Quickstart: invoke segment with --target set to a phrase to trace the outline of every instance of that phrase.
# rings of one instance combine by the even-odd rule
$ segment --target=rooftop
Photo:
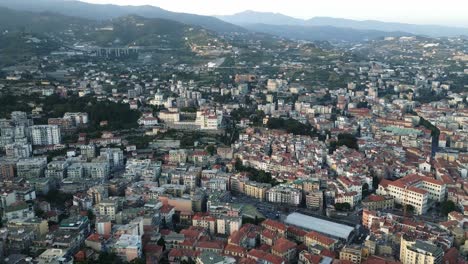
[[[308,230],[312,230],[327,235],[343,239],[349,239],[350,235],[354,230],[354,228],[349,226],[333,222],[310,216],[305,215],[298,213],[292,213],[287,216],[285,222],[288,224],[294,225]]]

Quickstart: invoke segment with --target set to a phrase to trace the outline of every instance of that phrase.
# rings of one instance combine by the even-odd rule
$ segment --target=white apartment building
[[[31,130],[32,144],[35,145],[53,145],[60,144],[61,140],[61,134],[59,126],[55,125],[33,125],[35,126],[31,126]]]
[[[438,180],[433,179],[425,177],[424,180],[421,181],[418,186],[429,193],[429,199],[435,200],[441,202],[445,200],[446,196],[446,184]]]
[[[48,162],[47,168],[45,172],[45,176],[48,178],[52,178],[57,180],[60,181],[64,179],[66,177],[67,173],[67,169],[69,165],[70,164],[66,161],[53,161],[49,163]]]
[[[68,264],[72,264],[73,262],[73,258],[69,257],[67,257],[68,251],[64,249],[50,248],[46,250],[42,253],[42,254],[38,256],[36,260],[38,264],[46,264],[55,263]]]
[[[268,79],[267,84],[267,90],[270,92],[277,92],[278,90],[282,90],[287,86],[287,82],[286,80],[276,79]]]
[[[403,236],[401,237],[400,252],[400,261],[404,264],[422,263],[427,264],[439,264],[443,263],[443,257],[444,253],[442,249],[433,244],[424,241],[418,240],[412,240]]]
[[[388,195],[394,197],[396,203],[404,205],[410,205],[414,207],[416,214],[424,214],[428,209],[428,201],[429,197],[428,192],[419,188],[410,186],[411,187],[392,184],[388,185]]]
[[[205,229],[209,230],[210,234],[214,234],[216,231],[216,222],[217,224],[216,218],[212,217],[214,216],[199,214],[195,214],[192,219],[192,226],[201,227],[205,228]]]
[[[87,163],[82,163],[83,167],[84,175],[84,177],[89,177],[95,179],[106,179],[109,177],[110,169],[109,164],[105,162],[91,162]]]
[[[17,164],[17,173],[18,177],[29,178],[37,178],[42,177],[47,166],[47,158],[45,157],[33,157],[35,158],[30,158],[20,159]]]
[[[395,202],[404,205],[408,204],[413,206],[415,209],[415,213],[420,214],[424,214],[428,208],[428,201],[429,199],[440,202],[445,200],[446,194],[446,184],[438,180],[431,178],[414,174],[412,174],[393,182],[385,180],[381,182],[377,191],[377,194],[384,195],[389,195],[395,198]]]
[[[124,157],[123,152],[121,149],[117,148],[105,148],[100,150],[100,156],[105,158],[108,161],[111,168],[122,168],[124,165]]]
[[[83,167],[81,163],[73,163],[75,164],[71,164],[67,169],[67,174],[68,178],[77,179],[83,178],[84,174]]]
[[[211,178],[213,179],[209,179],[206,183],[206,186],[203,187],[205,187],[209,190],[216,191],[226,191],[227,189],[228,179],[226,178]]]
[[[73,125],[76,126],[82,126],[88,124],[89,120],[88,115],[87,113],[77,112],[68,112],[66,113],[65,113],[63,118],[69,120],[71,120]]]
[[[7,157],[16,158],[24,158],[31,157],[32,155],[32,147],[31,145],[27,143],[23,143],[15,142],[16,143],[9,144],[5,146],[6,155]]]
[[[337,194],[335,197],[335,203],[346,203],[350,204],[351,207],[354,208],[360,200],[361,196],[361,195],[356,192],[345,192],[347,193]]]
[[[130,262],[133,260],[142,256],[142,243],[141,236],[135,235],[122,234],[115,244],[114,247],[116,253],[122,260],[126,262]]]
[[[158,113],[159,120],[160,119],[165,122],[170,123],[175,123],[180,121],[180,113],[178,112],[170,112],[162,111]]]
[[[111,221],[115,221],[115,217],[118,210],[118,205],[117,201],[113,200],[105,199],[107,200],[104,200],[95,206],[95,212],[100,216],[108,216]]]
[[[218,129],[221,125],[222,119],[222,113],[216,113],[213,111],[197,111],[197,113],[195,123],[196,125],[200,126],[200,129],[205,130],[214,130]]]
[[[302,199],[302,194],[301,190],[287,186],[283,185],[278,185],[267,190],[266,194],[266,198],[268,202],[279,203],[283,204],[298,205],[301,203]]]
[[[219,216],[221,217],[216,219],[216,223],[217,233],[219,234],[230,235],[234,232],[239,230],[242,225],[242,218],[240,217],[235,217]]]
[[[160,93],[157,93],[154,95],[154,99],[150,100],[150,104],[153,105],[157,106],[161,106],[165,104],[164,95]]]

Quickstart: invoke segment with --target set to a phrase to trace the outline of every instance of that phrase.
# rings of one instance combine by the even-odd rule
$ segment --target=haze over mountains
[[[241,27],[223,21],[214,17],[172,12],[153,6],[132,6],[106,5],[92,4],[78,1],[52,0],[0,0],[0,6],[6,7],[16,10],[38,12],[52,12],[64,15],[89,19],[94,20],[105,20],[130,15],[136,15],[148,18],[157,18],[173,20],[182,23],[200,26],[219,33],[240,32],[247,31]]]
[[[468,35],[468,28],[461,28],[442,26],[405,24],[401,23],[392,23],[368,20],[364,21],[324,17],[317,17],[306,20],[296,18],[277,13],[267,13],[248,11],[228,16],[218,16],[214,17],[168,11],[161,8],[147,5],[143,6],[128,6],[91,4],[74,0],[0,0],[0,7],[6,7],[13,10],[34,12],[38,13],[45,12],[63,15],[69,17],[72,22],[72,17],[96,21],[102,21],[132,15],[148,18],[166,19],[193,26],[198,26],[220,34],[243,33],[250,31],[265,33],[293,39],[337,41],[359,41],[390,36],[419,35],[434,37]],[[2,23],[12,24],[4,18]],[[15,22],[21,24],[20,20]]]
[[[363,21],[347,19],[326,17],[315,17],[307,20],[299,19],[276,13],[245,11],[234,15],[224,16],[216,16],[220,19],[230,23],[242,26],[246,28],[255,28],[259,30],[263,29],[258,25],[279,26],[312,27],[319,27],[324,26],[340,28],[350,28],[356,30],[391,32],[405,32],[417,35],[424,35],[433,37],[450,36],[468,35],[468,28],[431,25],[419,25],[402,23],[386,22],[371,20],[363,20]],[[265,27],[265,30],[271,31],[271,27]],[[298,28],[290,28],[295,31]]]

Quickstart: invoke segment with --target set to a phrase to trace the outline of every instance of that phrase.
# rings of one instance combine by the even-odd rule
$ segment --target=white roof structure
[[[308,230],[314,231],[337,238],[348,240],[351,234],[354,230],[354,228],[346,225],[341,224],[302,214],[298,213],[290,213],[286,218],[285,223],[299,227]]]

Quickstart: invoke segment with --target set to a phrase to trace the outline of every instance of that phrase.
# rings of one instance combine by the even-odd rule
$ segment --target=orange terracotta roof
[[[225,254],[235,253],[240,254],[246,254],[247,250],[244,248],[240,246],[228,244],[225,248],[224,250]]]
[[[270,219],[266,219],[260,224],[264,227],[269,227],[273,229],[285,231],[287,230],[287,226],[284,224],[274,220]]]
[[[310,231],[306,236],[307,237],[321,243],[321,244],[328,245],[328,246],[333,245],[336,241],[333,239],[319,233],[314,231]]]
[[[275,243],[272,248],[272,250],[274,250],[280,253],[284,253],[296,247],[296,243],[295,243],[284,238],[279,238]]]

